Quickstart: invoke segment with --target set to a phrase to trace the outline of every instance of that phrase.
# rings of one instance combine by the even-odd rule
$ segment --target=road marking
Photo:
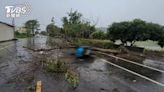
[[[115,64],[103,59],[101,59],[102,61],[112,65],[123,70],[133,74],[147,80],[161,86],[164,87],[164,84],[154,80],[142,75],[132,71],[120,66]]]
[[[152,70],[158,71],[159,72],[164,73],[164,71],[159,69],[154,68],[149,66],[138,63],[134,62],[133,61],[122,58],[115,56],[111,55],[101,52],[96,51],[98,52],[98,53],[109,56],[110,57],[122,60],[130,63],[144,67],[148,68]]]
[[[38,82],[37,80],[37,85],[36,92],[41,92],[41,87],[42,83],[40,79]]]

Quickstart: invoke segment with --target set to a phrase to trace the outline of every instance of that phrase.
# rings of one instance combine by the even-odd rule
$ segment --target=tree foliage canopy
[[[121,40],[121,41],[123,45],[127,45],[128,42],[132,43],[131,44],[132,47],[136,41],[143,41],[148,40],[159,41],[158,44],[162,47],[163,42],[162,39],[163,38],[162,34],[164,34],[164,32],[162,31],[164,31],[163,27],[157,24],[152,23],[148,23],[144,21],[139,19],[136,19],[132,21],[126,21],[117,23],[113,23],[112,25],[108,27],[108,30],[107,35],[109,39],[113,41],[113,42],[117,40]]]
[[[34,30],[38,30],[38,29],[40,25],[38,21],[36,20],[28,20],[24,25],[27,30],[27,34],[30,35],[31,33],[34,34]]]
[[[47,25],[46,29],[49,36],[54,37],[58,35],[60,30],[61,29],[57,27],[54,23],[49,23],[51,24]]]
[[[69,12],[67,17],[63,17],[62,19],[63,25],[63,30],[66,35],[70,37],[83,37],[87,38],[89,37],[91,33],[95,31],[95,29],[94,25],[91,25],[90,22],[82,20],[82,14],[77,12],[78,11],[75,11],[71,12],[73,11]]]
[[[163,49],[164,45],[164,29],[162,35],[161,34],[158,40],[158,45],[160,45]]]
[[[101,40],[106,39],[106,34],[102,31],[96,31],[91,34],[91,38],[96,39],[103,39]]]

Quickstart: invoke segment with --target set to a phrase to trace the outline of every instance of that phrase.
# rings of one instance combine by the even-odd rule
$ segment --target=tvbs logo
[[[29,5],[25,5],[21,4],[20,5],[8,6],[5,7],[6,11],[6,17],[7,17],[10,18],[8,17],[15,18],[20,17],[24,15],[28,15],[30,13],[31,9]]]

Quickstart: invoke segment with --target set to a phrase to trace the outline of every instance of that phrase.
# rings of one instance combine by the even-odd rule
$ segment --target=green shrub
[[[80,82],[80,78],[79,74],[71,70],[67,70],[67,72],[65,74],[65,78],[70,85],[74,88],[77,88]]]
[[[91,34],[91,38],[96,39],[102,39],[102,40],[106,38],[106,34],[102,31],[96,31]]]
[[[20,33],[16,31],[15,34],[16,38],[27,38],[33,36],[31,35],[27,35],[27,33]]]
[[[66,71],[66,67],[64,61],[58,60],[48,60],[46,63],[46,70],[49,72],[61,73]]]

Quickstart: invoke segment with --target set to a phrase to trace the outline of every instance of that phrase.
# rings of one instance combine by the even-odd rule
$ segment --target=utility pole
[[[15,27],[16,27],[15,23],[15,19],[13,18],[12,17],[12,22],[14,34],[14,39],[16,39],[16,33],[15,35],[16,29]]]

